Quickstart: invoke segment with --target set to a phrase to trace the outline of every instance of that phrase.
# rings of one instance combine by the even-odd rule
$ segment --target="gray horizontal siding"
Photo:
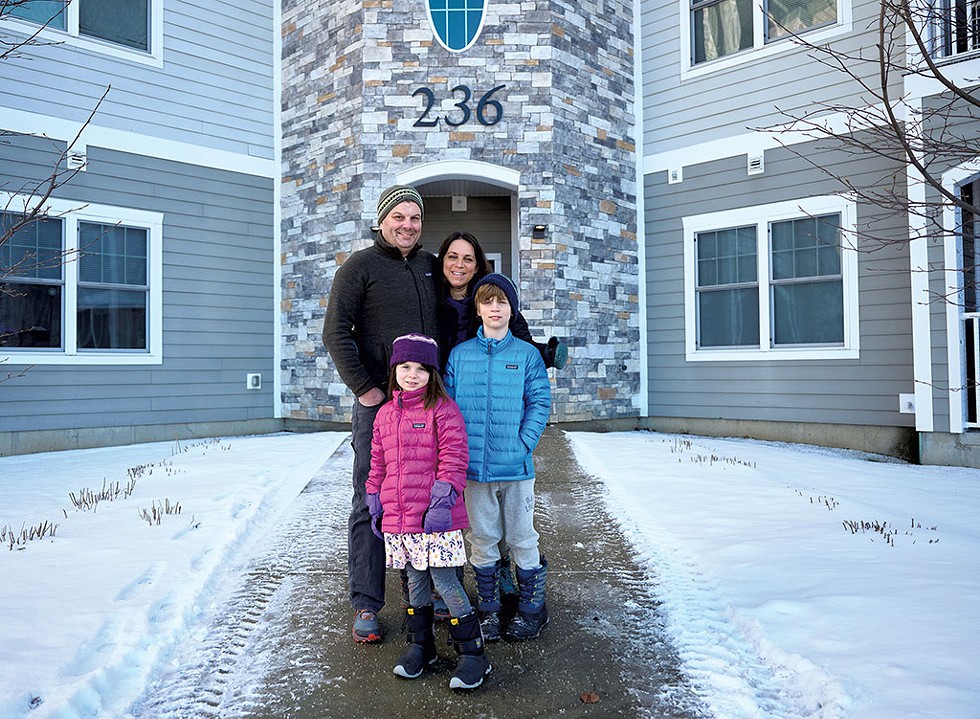
[[[243,420],[272,418],[275,413],[275,305],[273,231],[275,181],[91,148],[89,168],[56,194],[66,199],[163,212],[163,364],[150,366],[106,366],[36,365],[23,377],[0,383],[0,431],[18,431]],[[8,189],[23,185],[26,178],[41,178],[51,165],[51,144],[37,138],[18,138],[0,146],[0,185]],[[262,373],[262,390],[245,390],[245,372]],[[23,368],[12,361],[2,365],[3,374]],[[16,169],[17,176],[2,174]]]
[[[788,151],[780,150],[767,157],[765,175],[747,177],[743,159],[729,159],[686,168],[683,183],[668,185],[664,172],[646,177],[646,277],[648,316],[649,415],[653,416],[806,422],[910,427],[913,416],[898,414],[898,393],[913,391],[907,246],[903,243],[867,251],[859,254],[859,308],[860,359],[789,361],[785,360],[709,361],[688,362],[685,358],[682,217],[826,194],[841,190],[835,182]],[[823,162],[857,181],[884,175],[888,168],[870,157],[859,162],[833,153],[803,147],[808,156],[820,154]],[[879,227],[897,238],[903,237],[900,217]],[[867,221],[872,208],[858,206],[858,225]]]
[[[274,108],[274,44],[273,7],[271,2],[195,3],[168,0],[164,5],[164,68],[147,66],[65,44],[30,47],[21,56],[4,60],[4,81],[0,85],[0,102],[4,107],[83,122],[109,84],[112,88],[93,122],[103,126],[265,158],[273,158]]]
[[[682,64],[690,66],[689,59],[680,57],[681,7],[688,7],[668,0],[643,3],[640,28],[642,46],[644,121],[642,133],[644,155],[744,133],[751,129],[785,123],[788,119],[784,113],[815,109],[815,100],[828,103],[857,102],[862,90],[844,73],[824,66],[812,59],[813,51],[793,46],[790,40],[780,41],[787,51],[763,58],[746,51],[746,61],[733,67],[681,81],[679,69]],[[874,37],[868,34],[880,5],[869,0],[855,0],[853,32],[833,41],[833,47],[855,55],[863,48],[873,47]],[[873,82],[877,68],[871,63],[851,62],[852,69]],[[753,3],[754,12],[760,12],[758,3]]]

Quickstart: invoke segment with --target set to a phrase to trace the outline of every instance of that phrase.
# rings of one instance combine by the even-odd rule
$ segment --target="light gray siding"
[[[0,383],[0,432],[235,421],[275,417],[274,367],[274,180],[90,148],[88,169],[59,191],[57,196],[81,203],[90,202],[163,213],[163,364],[146,366],[74,366],[70,363],[32,366],[23,377]],[[0,145],[0,185],[9,189],[26,177],[44,177],[53,158],[49,143],[35,138],[22,138]],[[246,390],[245,372],[261,372],[262,390]],[[4,374],[24,368],[13,360],[2,365]]]
[[[3,60],[3,81],[0,85],[0,107],[83,123],[109,85],[111,89],[93,121],[95,125],[269,159],[274,155],[274,35],[272,2],[257,1],[227,2],[216,0],[204,3],[167,0],[164,4],[163,68],[149,66],[64,43],[32,46],[18,56]],[[52,78],[70,78],[70,82],[52,82]],[[16,31],[18,26],[9,24],[7,31]]]
[[[772,43],[767,52],[778,45],[786,51],[767,54],[747,50],[742,53],[745,62],[695,76],[682,77],[681,68],[690,66],[690,59],[681,56],[681,34],[687,26],[680,14],[689,5],[665,0],[642,3],[641,26],[644,117],[642,145],[647,153],[659,152],[748,132],[752,129],[786,123],[789,119],[784,113],[815,109],[815,100],[823,103],[858,102],[860,89],[845,73],[820,64],[813,58],[814,52],[785,39]],[[872,46],[866,30],[876,18],[879,6],[874,0],[854,0],[852,32],[833,39],[833,46],[843,52],[855,54]],[[873,64],[853,62],[852,69],[858,74],[873,79],[877,69]],[[713,63],[705,63],[699,68],[708,69]],[[758,14],[760,3],[752,3]]]
[[[877,232],[896,238],[896,244],[861,247],[859,258],[860,320],[860,358],[829,360],[761,360],[688,362],[685,357],[684,272],[682,217],[839,192],[839,184],[785,149],[767,155],[765,175],[746,177],[744,158],[731,158],[686,168],[683,183],[667,184],[665,172],[648,175],[645,182],[649,367],[649,415],[654,416],[893,426],[912,426],[912,416],[899,414],[898,393],[913,391],[908,251],[902,218],[875,223]],[[805,146],[796,149],[856,181],[881,179],[890,169],[874,159],[848,160],[841,154]],[[876,216],[872,208],[858,206],[858,228]]]

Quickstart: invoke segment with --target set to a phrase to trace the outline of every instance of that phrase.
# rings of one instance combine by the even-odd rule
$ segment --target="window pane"
[[[695,64],[725,56],[752,47],[752,0],[721,0],[713,4],[694,2],[692,6],[692,19],[694,38],[693,60]]]
[[[807,29],[836,22],[837,18],[837,0],[767,0],[768,18],[767,39],[775,39],[786,36],[792,33],[798,33]]]
[[[0,346],[11,348],[21,347],[38,348],[60,348],[62,335],[62,290],[60,286],[52,284],[9,283],[0,283]]]
[[[148,39],[149,0],[79,0],[79,30],[80,34],[98,38],[126,46],[142,50],[149,50]]]
[[[0,246],[0,276],[60,280],[62,276],[62,221],[57,219],[45,219],[33,222],[15,232],[7,241]],[[5,234],[20,217],[11,213],[0,213],[0,232]]]
[[[843,344],[844,333],[843,318],[843,293],[841,280],[773,285],[773,332],[775,345],[810,344]]]
[[[721,290],[703,291],[698,293],[699,309],[699,347],[759,346],[759,321],[758,290],[754,288]]]
[[[94,223],[79,222],[79,237],[81,256],[79,264],[79,280],[86,283],[117,284],[145,286],[147,275],[147,230],[143,229]]]
[[[698,233],[696,237],[698,261],[698,286],[703,287],[722,284],[735,284],[756,283],[757,276],[756,229],[754,225],[722,230]]]
[[[841,270],[839,230],[840,216],[836,214],[812,218],[803,218],[771,223],[770,228],[772,269],[771,276],[774,281],[799,278],[840,275]]]
[[[65,30],[66,26],[65,13],[65,0],[30,0],[26,3],[6,8],[8,15],[32,21],[50,28]]]
[[[77,317],[78,329],[78,348],[83,349],[146,349],[146,318],[147,292],[113,289],[79,288]]]

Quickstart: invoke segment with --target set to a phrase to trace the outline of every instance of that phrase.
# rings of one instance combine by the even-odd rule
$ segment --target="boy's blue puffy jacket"
[[[524,480],[535,477],[532,455],[549,418],[551,402],[550,384],[541,355],[535,347],[508,334],[502,340],[486,339],[481,326],[475,338],[457,345],[450,354],[445,375],[445,382],[448,392],[456,401],[464,417],[469,445],[469,462],[466,480],[479,482]]]

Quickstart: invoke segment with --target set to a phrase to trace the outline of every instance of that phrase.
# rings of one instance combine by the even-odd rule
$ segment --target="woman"
[[[439,343],[442,354],[441,360],[444,367],[451,349],[461,342],[476,336],[476,331],[480,324],[473,307],[472,289],[476,282],[492,271],[484,251],[475,236],[467,232],[453,232],[440,244],[438,259],[442,272],[439,278],[439,306],[441,335]],[[524,317],[518,312],[512,316],[509,329],[518,338],[534,345],[541,354],[546,366],[561,369],[567,361],[567,347],[555,337],[550,338],[547,344],[534,342]]]

